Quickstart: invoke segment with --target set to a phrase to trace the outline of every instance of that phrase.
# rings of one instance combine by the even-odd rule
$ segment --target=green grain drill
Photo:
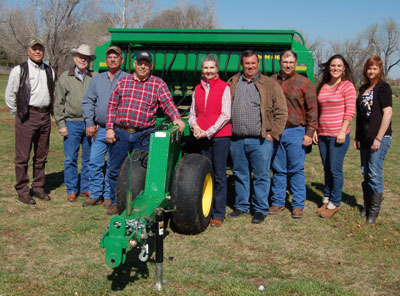
[[[114,269],[125,263],[127,252],[133,248],[139,248],[139,259],[145,261],[149,258],[149,240],[155,237],[156,253],[156,288],[160,291],[162,286],[163,228],[163,214],[167,212],[171,219],[172,230],[185,234],[196,234],[205,230],[209,224],[213,199],[213,175],[211,165],[204,156],[192,152],[196,151],[196,144],[191,136],[188,123],[182,135],[177,131],[177,127],[168,122],[160,111],[157,125],[150,135],[149,151],[134,151],[127,156],[120,170],[116,191],[117,207],[120,215],[112,218],[108,228],[101,238],[100,247],[106,249],[106,263]],[[290,49],[296,52],[298,56],[296,71],[314,81],[314,63],[311,50],[305,47],[303,37],[294,30],[211,30],[179,29],[110,29],[111,40],[96,49],[96,59],[94,63],[94,71],[107,71],[105,59],[106,49],[111,45],[117,45],[122,48],[124,61],[123,70],[132,73],[135,54],[140,50],[145,50],[153,54],[153,74],[162,78],[168,85],[175,102],[179,106],[183,119],[186,120],[192,92],[195,85],[199,84],[201,76],[201,59],[212,52],[218,59],[220,76],[224,81],[241,70],[239,59],[242,51],[249,49],[255,50],[259,54],[261,74],[270,75],[279,71],[280,52],[286,49]]]

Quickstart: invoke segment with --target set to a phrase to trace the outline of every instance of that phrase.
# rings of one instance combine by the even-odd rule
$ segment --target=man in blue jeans
[[[185,124],[181,119],[177,108],[174,103],[167,85],[162,79],[150,74],[153,66],[151,53],[144,51],[139,51],[134,62],[135,72],[119,80],[110,98],[107,112],[106,137],[106,141],[112,144],[110,150],[110,161],[109,174],[110,196],[114,199],[116,190],[116,185],[120,169],[124,160],[127,156],[128,152],[136,149],[143,150],[149,150],[149,137],[141,139],[155,125],[158,107],[161,107],[165,114],[170,118],[174,125],[179,125],[179,132],[183,132]],[[108,212],[115,214],[118,212],[115,204],[113,203]]]
[[[305,151],[306,147],[312,145],[312,137],[317,127],[318,113],[318,109],[316,93],[312,83],[305,77],[295,72],[297,61],[297,54],[290,50],[286,50],[281,54],[280,63],[281,71],[271,77],[281,85],[285,95],[288,108],[288,119],[284,130],[272,161],[273,174],[272,191],[272,205],[269,210],[270,215],[277,214],[285,209],[286,191],[288,180],[289,180],[292,197],[292,217],[298,219],[303,217],[304,204],[306,197],[306,188],[304,168],[305,156]]]
[[[237,217],[250,211],[250,205],[252,204],[254,213],[251,223],[259,224],[264,221],[269,209],[268,198],[270,187],[270,164],[274,149],[274,142],[279,140],[285,126],[287,118],[287,108],[285,98],[281,88],[274,80],[258,72],[260,64],[257,54],[251,50],[246,50],[241,54],[240,61],[244,73],[238,73],[227,81],[231,86],[232,103],[231,122],[233,135],[230,150],[233,163],[233,171],[235,178],[235,188],[236,192],[235,203],[235,210],[228,216]],[[251,171],[254,175],[253,181],[254,193],[250,202]]]
[[[108,179],[108,173],[110,162],[110,156],[107,157],[106,169],[105,176],[103,171],[106,154],[108,153],[110,144],[106,142],[106,133],[107,109],[109,100],[114,89],[118,81],[129,74],[120,70],[123,61],[122,50],[117,46],[110,46],[106,51],[106,63],[109,71],[98,74],[91,80],[82,102],[82,111],[86,126],[86,135],[92,138],[92,143],[89,166],[90,186],[90,198],[82,204],[84,207],[89,206],[94,206],[101,203],[101,197],[104,197],[104,206],[107,210],[107,214],[112,214],[109,209],[112,203],[115,203],[114,198],[110,196],[110,189]]]
[[[88,167],[90,156],[91,147],[90,138],[86,136],[85,124],[82,114],[82,100],[92,78],[96,73],[89,69],[90,63],[95,59],[95,55],[91,53],[90,46],[83,44],[79,48],[70,50],[73,56],[74,66],[69,70],[62,73],[56,86],[55,93],[54,116],[56,122],[59,129],[59,133],[64,137],[64,152],[65,156],[64,167],[64,179],[67,189],[67,200],[71,202],[75,202],[79,192],[81,196],[90,197],[89,180],[89,171]],[[80,185],[78,188],[78,161],[79,149],[82,144],[82,165],[80,175]]]

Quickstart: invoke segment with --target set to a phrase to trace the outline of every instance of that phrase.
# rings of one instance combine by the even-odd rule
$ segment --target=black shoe
[[[255,212],[251,221],[251,223],[255,224],[259,224],[263,223],[265,219],[265,215],[259,212]]]
[[[238,217],[244,214],[246,214],[249,212],[242,211],[238,209],[236,209],[228,215],[231,217]]]

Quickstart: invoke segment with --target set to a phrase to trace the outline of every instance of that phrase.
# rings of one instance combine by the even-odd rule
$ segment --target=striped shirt
[[[169,118],[173,121],[181,117],[174,103],[168,88],[165,82],[161,78],[151,75],[146,80],[142,81],[135,80],[134,75],[132,74],[119,80],[112,94],[108,105],[106,129],[114,128],[114,125],[126,127],[147,128],[155,125],[159,105]]]
[[[336,137],[342,126],[344,120],[351,121],[354,116],[355,112],[356,91],[353,84],[349,81],[346,80],[341,82],[338,86],[331,89],[327,89],[327,84],[323,85],[318,96],[319,111],[318,136],[327,136]],[[346,131],[346,135],[350,133],[350,125]]]

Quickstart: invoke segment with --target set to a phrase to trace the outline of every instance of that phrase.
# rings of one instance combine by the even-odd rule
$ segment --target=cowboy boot
[[[364,202],[364,207],[360,212],[360,216],[361,218],[366,217],[369,211],[369,209],[371,201],[371,196],[372,192],[371,190],[365,181],[363,182],[362,183],[363,196]]]
[[[379,214],[381,208],[381,204],[383,200],[383,193],[372,192],[371,197],[371,202],[369,210],[367,213],[367,217],[366,224],[375,224],[377,218]]]

